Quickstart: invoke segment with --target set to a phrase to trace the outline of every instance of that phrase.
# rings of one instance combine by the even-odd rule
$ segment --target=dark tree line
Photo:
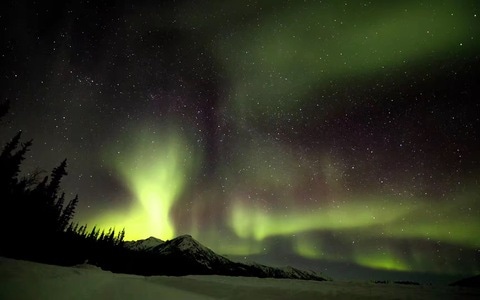
[[[87,261],[100,265],[106,264],[123,248],[124,230],[116,233],[114,229],[110,229],[106,232],[95,227],[91,231],[87,231],[87,225],[80,226],[72,222],[78,202],[78,195],[70,199],[66,199],[65,193],[61,192],[60,185],[63,177],[67,175],[67,161],[63,160],[60,165],[54,168],[50,174],[39,181],[39,173],[26,177],[20,177],[21,166],[32,144],[32,140],[21,142],[22,133],[18,132],[3,148],[0,154],[0,255],[43,262],[67,265],[81,263]],[[0,107],[0,119],[6,114],[9,108],[9,102],[1,102]]]
[[[67,175],[67,160],[63,160],[59,165],[52,170],[49,176],[40,177],[41,172],[36,172],[26,177],[21,177],[21,167],[32,144],[32,139],[22,143],[22,133],[18,132],[3,148],[0,154],[0,256],[68,266],[87,262],[98,266],[103,269],[115,272],[145,275],[185,275],[189,272],[178,270],[178,263],[182,258],[163,257],[150,252],[131,250],[124,246],[125,230],[116,231],[113,227],[106,231],[96,227],[91,228],[72,222],[78,202],[78,195],[69,200],[60,187],[62,179]],[[9,102],[0,102],[0,125],[4,124],[2,118],[9,110]]]

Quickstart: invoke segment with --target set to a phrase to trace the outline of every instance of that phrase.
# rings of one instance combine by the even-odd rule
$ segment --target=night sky
[[[3,1],[1,5],[1,99],[11,101],[10,113],[1,121],[0,141],[3,145],[21,129],[25,140],[35,139],[22,169],[25,175],[44,169],[46,175],[66,157],[69,174],[61,184],[69,198],[79,193],[80,201],[74,221],[84,224],[126,229],[126,240],[154,236],[165,240],[187,233],[215,251],[233,258],[309,268],[337,278],[375,278],[381,274],[429,274],[433,276],[460,276],[480,273],[480,5],[477,0],[381,1]]]

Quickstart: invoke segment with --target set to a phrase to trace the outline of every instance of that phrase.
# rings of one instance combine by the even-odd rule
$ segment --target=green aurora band
[[[137,140],[124,141],[122,147],[115,145],[106,157],[133,197],[133,204],[119,209],[115,208],[88,221],[93,226],[127,228],[127,239],[141,239],[152,235],[164,239],[169,239],[180,233],[190,233],[217,252],[228,255],[249,255],[264,252],[270,238],[292,237],[292,251],[305,258],[338,261],[350,261],[369,268],[404,271],[425,271],[443,273],[459,273],[464,272],[453,264],[439,264],[438,260],[430,259],[429,252],[409,241],[425,240],[452,244],[471,249],[478,249],[480,245],[478,210],[480,191],[475,183],[434,204],[419,196],[400,197],[373,192],[368,195],[350,195],[342,190],[342,184],[337,181],[343,172],[333,165],[334,157],[323,153],[302,161],[289,146],[256,138],[249,144],[238,143],[235,151],[246,154],[221,164],[220,176],[229,179],[221,196],[226,214],[210,227],[203,227],[199,212],[216,210],[215,201],[207,202],[200,198],[192,199],[192,210],[183,213],[183,217],[193,221],[189,228],[183,227],[172,219],[171,210],[178,202],[183,191],[191,187],[190,179],[201,162],[200,156],[193,151],[192,141],[174,125],[159,134],[146,133],[143,129],[129,136],[140,136]],[[225,106],[239,132],[243,134],[249,119],[276,118],[278,111],[294,111],[309,105],[309,97],[336,80],[397,72],[418,64],[447,57],[453,52],[469,53],[479,50],[479,42],[471,39],[480,27],[467,4],[461,6],[457,1],[391,2],[385,1],[359,13],[357,5],[327,0],[327,5],[313,2],[278,11],[259,20],[258,26],[238,29],[235,36],[222,35],[218,30],[227,30],[229,25],[219,26],[219,20],[186,17],[184,25],[195,24],[211,46],[226,70],[231,84],[230,97]],[[335,253],[316,233],[337,233],[340,240],[347,244],[357,243],[349,253]],[[311,161],[315,161],[326,182],[321,188],[316,182],[308,183],[312,170]],[[308,201],[299,206],[295,189],[311,189]],[[257,192],[262,190],[280,204],[264,205],[266,199]],[[407,244],[408,251],[401,253],[389,246],[396,243]],[[215,4],[205,4],[205,17],[211,7],[222,3],[211,1]],[[205,198],[220,196],[206,192]],[[319,191],[325,188],[329,190],[326,196]],[[474,264],[470,272],[480,272]],[[453,249],[450,257],[456,257]]]
[[[480,238],[476,232],[476,228],[480,228],[480,221],[474,213],[468,214],[458,207],[467,208],[472,211],[478,211],[479,196],[461,194],[454,203],[440,203],[433,207],[422,199],[387,199],[383,196],[342,200],[340,205],[327,205],[306,211],[296,211],[292,208],[289,212],[281,211],[277,213],[267,212],[257,207],[243,205],[243,201],[238,201],[232,206],[230,224],[233,231],[240,237],[246,239],[253,239],[260,242],[270,237],[282,236],[295,237],[293,247],[297,254],[307,258],[337,261],[351,261],[367,267],[401,271],[449,272],[453,273],[462,271],[452,265],[446,267],[445,262],[439,263],[429,258],[428,251],[417,246],[418,242],[409,244],[409,248],[412,253],[409,257],[395,252],[395,247],[384,247],[393,241],[404,244],[409,241],[431,241],[454,244],[468,248],[480,248]],[[354,246],[355,251],[343,257],[334,251],[323,249],[321,240],[317,237],[301,237],[310,232],[336,232],[346,244],[360,240]],[[470,266],[472,274],[480,270],[474,266]],[[369,247],[373,243],[380,245],[376,248]]]
[[[405,68],[420,65],[429,60],[439,60],[449,56],[454,52],[471,53],[479,49],[478,42],[471,37],[479,32],[480,25],[469,7],[473,3],[468,1],[461,4],[451,1],[428,1],[420,3],[413,1],[385,2],[373,3],[366,9],[362,9],[361,3],[340,3],[336,1],[328,1],[324,3],[314,1],[284,9],[262,19],[258,27],[240,31],[239,36],[219,41],[222,58],[228,58],[227,69],[232,80],[233,110],[243,117],[276,117],[275,112],[298,110],[308,104],[312,94],[338,80],[342,81],[400,71]]]
[[[135,136],[139,138],[132,140],[125,140],[110,151],[106,159],[114,166],[126,188],[130,191],[134,198],[132,204],[124,208],[111,210],[92,219],[87,222],[101,228],[127,228],[125,239],[130,240],[142,239],[149,236],[153,236],[164,239],[169,239],[175,237],[175,226],[171,219],[170,212],[172,207],[184,188],[187,180],[187,175],[193,171],[196,161],[187,140],[175,126],[171,126],[163,133],[150,132],[145,129],[135,129]]]

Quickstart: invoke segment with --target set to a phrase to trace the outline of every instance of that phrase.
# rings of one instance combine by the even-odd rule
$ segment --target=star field
[[[403,274],[427,274],[427,278],[467,275],[480,273],[480,144],[479,65],[480,35],[479,6],[476,1],[342,1],[104,1],[75,1],[67,3],[16,1],[2,4],[1,99],[11,101],[10,113],[1,122],[0,141],[6,142],[19,130],[35,140],[23,169],[24,174],[51,169],[67,157],[69,175],[63,182],[64,191],[81,197],[74,220],[92,226],[126,228],[126,240],[153,236],[167,240],[186,232],[217,252],[238,259],[252,259],[269,264],[302,266],[340,278],[367,278]]]

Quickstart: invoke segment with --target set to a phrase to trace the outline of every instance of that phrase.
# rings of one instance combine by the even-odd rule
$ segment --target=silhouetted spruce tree
[[[20,142],[22,133],[18,132],[4,147],[0,154],[0,239],[0,255],[5,255],[13,257],[53,263],[70,264],[82,262],[86,259],[93,259],[97,264],[111,268],[117,267],[122,259],[118,259],[123,250],[123,241],[125,234],[125,228],[115,236],[115,228],[110,228],[107,233],[95,227],[87,234],[87,225],[72,224],[72,222],[78,202],[78,194],[65,205],[65,193],[60,193],[60,185],[62,178],[68,174],[66,170],[67,164],[66,159],[51,171],[50,179],[47,175],[42,181],[37,182],[37,177],[40,173],[36,172],[31,177],[19,179],[20,168],[23,161],[32,144],[31,140],[24,143]],[[5,115],[8,110],[8,102],[0,102],[0,118]]]
[[[57,215],[60,216],[61,216],[63,209],[64,209],[65,193],[63,192],[55,204],[55,210]]]
[[[18,175],[20,171],[20,166],[25,158],[25,155],[31,146],[31,141],[22,144],[19,150],[18,149],[20,142],[21,132],[18,132],[11,141],[7,143],[0,154],[0,197],[1,201],[0,216],[0,233],[3,241],[1,242],[6,246],[0,246],[0,253],[6,255],[10,255],[16,251],[16,240],[18,233],[19,224],[12,220],[12,216],[25,217],[25,213],[22,213],[23,207],[23,201],[25,197],[25,190],[22,188],[23,184],[19,184]],[[24,220],[28,222],[26,218]]]
[[[20,130],[14,137],[11,141],[6,144],[2,151],[0,155],[0,183],[2,187],[1,193],[10,193],[11,191],[18,182],[18,175],[20,171],[20,166],[25,158],[26,153],[32,145],[32,140],[23,143],[21,147],[18,151],[14,152],[18,147],[20,140],[22,132]]]
[[[57,195],[62,177],[68,175],[66,171],[66,159],[64,159],[59,166],[55,168],[52,170],[50,182],[46,190],[48,199],[49,199],[53,200],[57,198]]]
[[[74,199],[73,208],[71,204],[67,205],[67,208],[63,209],[64,196],[57,197],[61,178],[66,174],[66,161],[64,160],[59,166],[53,169],[50,182],[48,181],[48,177],[45,177],[32,191],[28,191],[28,195],[26,203],[26,209],[29,210],[29,220],[33,223],[32,225],[42,232],[41,238],[47,242],[52,243],[56,242],[58,240],[59,236],[66,228],[73,215],[75,206],[78,199]],[[62,213],[66,211],[67,212],[66,216]]]
[[[12,152],[18,147],[22,132],[20,130],[12,139],[12,140],[5,145],[0,156],[0,159],[8,159],[12,157]]]
[[[76,207],[78,203],[78,195],[76,195],[75,198],[70,201],[65,208],[61,213],[58,218],[58,223],[57,221],[59,231],[63,231],[65,230],[72,219],[74,215]]]
[[[95,225],[90,232],[87,237],[88,237],[88,239],[92,240],[96,240],[97,238],[97,229]]]
[[[124,245],[125,232],[125,228],[123,228],[121,232],[119,234],[117,238],[117,242],[116,240],[117,245],[123,247]]]
[[[78,195],[64,207],[64,192],[58,197],[61,179],[66,175],[66,160],[53,169],[50,182],[47,177],[31,189],[32,182],[25,178],[18,180],[21,165],[25,158],[26,153],[32,145],[32,141],[20,144],[21,132],[19,132],[5,145],[0,154],[0,232],[4,241],[0,247],[0,252],[9,256],[16,255],[21,258],[25,258],[38,260],[42,258],[46,258],[53,248],[58,247],[60,242],[64,239],[62,235],[73,218],[78,201]],[[46,245],[35,252],[28,253],[29,242]],[[31,228],[35,228],[36,232],[32,235]],[[18,216],[15,220],[12,216]]]

